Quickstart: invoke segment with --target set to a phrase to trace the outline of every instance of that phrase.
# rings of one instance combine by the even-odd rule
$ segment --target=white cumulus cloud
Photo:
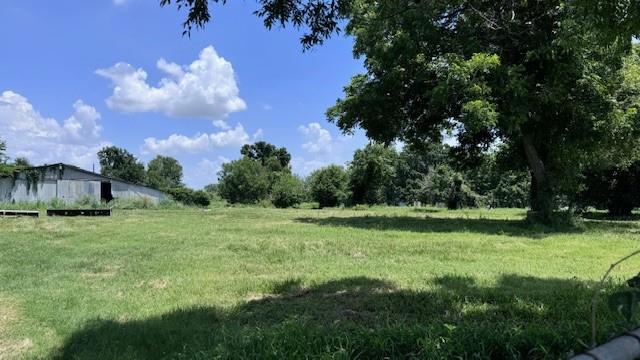
[[[333,149],[333,140],[329,131],[321,127],[320,123],[314,122],[305,125],[301,125],[298,129],[305,137],[307,141],[302,146],[302,148],[310,153],[330,153]]]
[[[12,91],[3,91],[0,96],[0,137],[7,142],[7,149],[9,156],[14,157],[26,156],[33,164],[65,162],[88,168],[92,163],[96,163],[96,154],[99,149],[109,143],[101,139],[100,115],[96,109],[78,100],[73,105],[73,112],[64,122],[42,116],[25,97]]]
[[[250,142],[250,136],[241,124],[237,124],[235,128],[208,134],[197,134],[191,137],[174,133],[165,139],[159,139],[152,137],[145,139],[141,151],[146,154],[166,154],[195,153],[207,151],[214,148],[233,147],[239,147]]]
[[[174,117],[197,117],[222,120],[231,113],[246,109],[246,104],[240,96],[232,64],[218,54],[213,47],[209,46],[202,50],[198,59],[188,65],[181,65],[161,59],[155,64],[166,76],[155,86],[149,84],[147,72],[141,68],[135,68],[131,65],[123,62],[118,63],[109,68],[96,70],[96,74],[111,80],[113,87],[113,93],[107,100],[107,105],[112,109],[124,112],[159,112]]]

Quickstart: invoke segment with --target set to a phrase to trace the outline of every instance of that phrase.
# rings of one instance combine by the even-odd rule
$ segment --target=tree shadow
[[[362,277],[347,278],[306,286],[300,280],[290,280],[274,284],[272,293],[240,304],[233,308],[201,307],[178,309],[153,318],[130,320],[95,319],[69,336],[61,347],[50,355],[55,358],[77,359],[248,358],[471,358],[563,358],[569,350],[582,351],[581,341],[588,344],[589,331],[588,318],[592,285],[576,279],[546,279],[505,274],[493,285],[478,284],[474,277],[446,276],[434,278],[429,289],[421,291],[402,289],[385,280]],[[615,329],[614,320],[606,309],[601,334],[608,334]]]
[[[636,223],[618,223],[607,221],[586,221],[580,225],[563,224],[565,225],[548,226],[532,224],[524,220],[514,219],[461,218],[450,218],[432,217],[427,215],[423,217],[408,216],[365,215],[367,216],[335,217],[305,217],[294,219],[299,222],[323,226],[342,227],[377,230],[392,230],[425,233],[436,233],[469,232],[493,235],[504,235],[537,238],[542,238],[552,234],[563,233],[582,233],[592,231],[602,231],[622,233],[640,229]]]
[[[586,212],[582,214],[583,218],[592,220],[613,221],[636,221],[640,220],[640,214],[636,213],[626,216],[619,216],[611,215],[606,212]]]

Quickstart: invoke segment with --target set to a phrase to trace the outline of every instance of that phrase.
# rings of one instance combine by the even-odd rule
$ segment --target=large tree
[[[171,157],[163,156],[158,155],[147,164],[146,183],[149,186],[159,189],[179,188],[183,186],[182,182],[183,168],[177,160]]]
[[[97,154],[101,168],[101,174],[103,175],[117,178],[134,183],[143,184],[145,180],[145,168],[143,163],[139,161],[136,157],[125,149],[112,146],[101,149]]]
[[[259,0],[260,7],[256,14],[263,18],[266,26],[291,23],[295,27],[305,27],[309,30],[301,39],[304,46],[316,45],[339,29],[342,19],[346,20],[346,32],[355,37],[354,54],[365,59],[366,73],[354,77],[345,90],[345,96],[327,113],[345,132],[361,126],[373,140],[388,142],[398,139],[411,143],[439,141],[443,130],[456,128],[459,142],[457,153],[468,163],[498,141],[531,172],[531,206],[542,221],[549,221],[557,193],[575,191],[579,172],[594,159],[599,159],[598,151],[611,145],[612,134],[628,117],[613,96],[619,84],[623,56],[629,53],[632,38],[640,28],[640,5],[639,1],[583,0],[439,0],[429,1],[407,0],[382,1],[352,0]],[[202,26],[211,19],[207,0],[173,0],[179,5],[188,8],[189,14],[184,26],[187,32],[194,26]],[[161,0],[162,5],[170,4],[172,0]]]

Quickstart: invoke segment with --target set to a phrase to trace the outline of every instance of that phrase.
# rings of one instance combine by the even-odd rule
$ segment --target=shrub
[[[348,186],[348,176],[346,172],[341,166],[335,165],[331,165],[314,171],[309,178],[309,186],[311,195],[314,201],[318,202],[320,208],[327,207],[334,207],[345,202],[348,196],[347,188]]]
[[[279,208],[288,208],[300,204],[304,198],[304,185],[301,179],[296,176],[289,173],[282,173],[276,180],[272,186],[271,197],[273,205]]]
[[[210,200],[208,195],[205,191],[199,190],[195,190],[183,187],[167,189],[167,193],[171,195],[174,200],[182,203],[185,205],[189,205],[206,207],[210,204]]]
[[[82,197],[74,204],[78,206],[78,207],[87,208],[99,208],[101,205],[100,201],[98,200],[94,197],[87,195],[86,195]]]
[[[218,191],[221,197],[231,203],[254,204],[268,198],[269,191],[270,187],[269,172],[260,162],[247,158],[242,159],[223,164],[219,176]]]

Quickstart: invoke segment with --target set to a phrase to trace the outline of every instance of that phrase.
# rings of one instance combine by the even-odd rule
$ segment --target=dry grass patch
[[[9,329],[11,328],[12,324],[16,322],[18,318],[18,313],[14,306],[6,299],[0,298],[0,360],[11,359],[18,359],[22,353],[33,346],[32,339],[12,340],[9,337]]]

